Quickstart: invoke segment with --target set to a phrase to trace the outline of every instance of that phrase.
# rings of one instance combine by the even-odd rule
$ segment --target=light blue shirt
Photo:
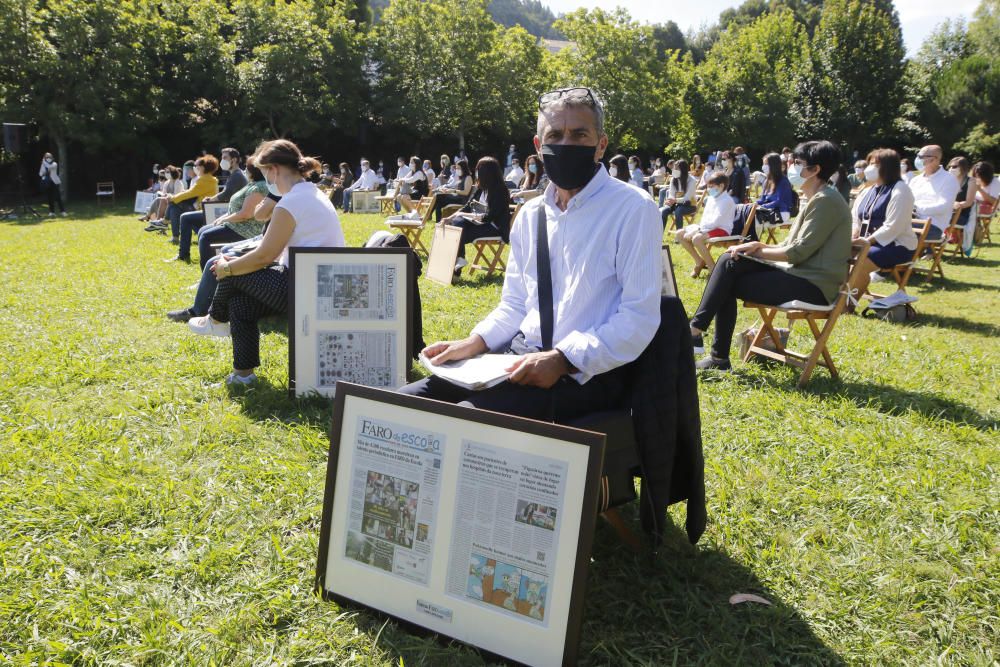
[[[543,196],[525,202],[513,224],[510,239],[511,247],[500,304],[473,329],[493,351],[501,351],[520,330],[529,345],[541,347],[536,264],[536,228],[540,207],[545,205],[553,289],[554,319],[553,343],[579,371],[572,376],[579,383],[635,360],[652,339],[660,323],[660,304],[662,223],[658,209],[649,196],[633,186],[612,178],[602,165],[590,182],[569,201],[564,212],[555,203],[556,188],[550,183]]]

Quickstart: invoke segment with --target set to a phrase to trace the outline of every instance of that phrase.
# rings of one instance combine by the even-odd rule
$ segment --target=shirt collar
[[[566,212],[583,205],[600,191],[604,186],[608,184],[611,178],[607,170],[603,164],[599,164],[598,168],[589,182],[575,195],[567,202]],[[556,203],[556,185],[550,180],[545,192],[545,203],[554,209],[560,212],[564,212],[559,209]]]

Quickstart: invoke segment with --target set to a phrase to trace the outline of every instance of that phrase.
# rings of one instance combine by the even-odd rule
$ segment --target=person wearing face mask
[[[506,157],[504,166],[506,171],[509,171],[512,166],[514,160],[519,158],[519,156],[515,145],[511,143]]]
[[[911,260],[918,241],[912,225],[913,197],[912,192],[901,176],[899,154],[893,149],[877,149],[868,154],[864,177],[870,187],[857,197],[852,212],[852,238],[863,238],[872,244],[863,266],[863,275],[858,287],[859,296],[866,293],[871,279],[878,280],[877,273]]]
[[[195,178],[195,172],[194,168],[195,160],[187,160],[182,165],[181,169],[182,173],[183,189],[188,189],[192,184]]]
[[[505,243],[509,243],[510,217],[510,203],[509,192],[502,178],[499,162],[491,157],[482,157],[476,165],[476,189],[466,206],[459,212],[440,221],[440,223],[459,227],[463,230],[455,270],[457,274],[467,263],[465,256],[465,245],[481,238],[492,237],[500,237]],[[473,202],[478,202],[480,212],[473,212]]]
[[[978,208],[978,214],[980,218],[987,218],[993,214],[1000,199],[1000,180],[995,177],[994,167],[991,162],[981,161],[972,168],[972,175],[977,181],[978,187],[976,197]]]
[[[434,189],[440,184],[438,182],[430,160],[424,160],[421,166],[425,176],[429,191]]]
[[[504,180],[508,188],[513,189],[517,188],[524,177],[525,173],[520,164],[520,160],[518,158],[514,158],[508,171],[504,176]]]
[[[700,179],[705,169],[705,167],[700,154],[696,153],[691,157],[689,173],[696,179]]]
[[[441,154],[439,161],[440,170],[438,176],[440,184],[445,186],[451,179],[453,169],[451,159],[447,154]]]
[[[233,371],[226,379],[227,384],[251,384],[256,380],[254,369],[260,365],[258,320],[266,315],[287,313],[289,284],[289,247],[344,247],[345,240],[336,211],[328,197],[309,179],[318,173],[321,164],[313,158],[304,157],[293,142],[282,140],[262,142],[252,158],[265,180],[270,194],[282,198],[274,207],[270,222],[258,246],[240,257],[224,256],[214,261],[211,269],[218,281],[208,315],[190,319],[187,326],[196,334],[232,338]]]
[[[908,184],[915,174],[914,173],[909,159],[903,158],[901,161],[901,176],[904,181]]]
[[[864,171],[868,164],[866,160],[857,160],[854,164],[852,173],[847,177],[853,190],[857,190],[865,185],[867,182],[864,175]]]
[[[660,209],[661,218],[664,230],[670,216],[673,216],[676,229],[681,230],[683,226],[683,217],[689,213],[693,213],[696,209],[693,203],[696,191],[697,181],[689,172],[688,164],[685,160],[681,159],[674,162],[668,189],[661,189],[661,195],[666,194],[663,198],[663,203]]]
[[[162,170],[159,164],[154,164],[152,171],[152,181],[150,186],[144,192],[158,193],[160,189],[160,182],[159,177]]]
[[[246,187],[248,182],[244,173],[239,168],[240,153],[234,148],[224,148],[221,153],[222,157],[219,163],[219,170],[229,172],[224,188],[203,199],[202,203],[228,203],[234,195]],[[191,240],[205,226],[205,219],[203,211],[195,209],[181,214],[179,223],[180,229],[178,255],[164,261],[190,261],[190,250]]]
[[[526,417],[559,421],[621,406],[626,392],[626,370],[623,366],[636,359],[652,339],[660,323],[661,237],[658,210],[649,197],[609,175],[600,163],[609,141],[603,127],[604,109],[596,93],[586,87],[552,91],[541,95],[535,144],[551,182],[543,195],[524,203],[511,230],[509,258],[499,305],[462,340],[433,343],[421,352],[433,365],[469,358],[489,351],[522,354],[510,367],[510,379],[491,388],[473,393],[434,376],[401,388],[400,392]],[[551,301],[538,295],[551,285]]]
[[[781,224],[786,223],[790,220],[793,208],[797,208],[797,196],[791,186],[790,182],[781,169],[781,157],[776,153],[769,153],[764,159],[762,170],[765,178],[761,196],[757,200],[757,215],[761,221],[773,224]]]
[[[180,193],[185,189],[182,177],[182,169],[169,164],[162,172],[165,178],[157,197],[151,205],[147,213],[149,224],[144,230],[148,232],[157,231],[164,233],[168,225],[165,218],[169,203],[169,197]]]
[[[948,171],[960,183],[953,209],[961,211],[956,224],[961,228],[965,228],[968,224],[973,205],[975,204],[978,187],[976,179],[970,178],[971,164],[967,158],[959,156],[950,160],[948,164]]]
[[[828,304],[834,301],[844,280],[851,253],[851,212],[843,198],[828,182],[840,162],[840,149],[830,141],[810,141],[798,145],[793,153],[794,161],[787,175],[792,185],[799,188],[808,200],[783,242],[775,246],[753,241],[734,246],[721,255],[711,275],[691,324],[696,354],[704,351],[702,335],[715,320],[715,333],[710,355],[695,364],[701,369],[730,370],[729,350],[737,319],[737,300],[745,300],[767,305],[777,305],[794,300],[815,304]],[[783,262],[778,264],[749,260],[747,256],[770,262]]]
[[[932,226],[925,238],[929,241],[936,241],[942,238],[944,231],[949,225],[960,190],[960,182],[942,166],[943,149],[936,145],[929,145],[922,148],[917,155],[914,165],[918,173],[910,180],[909,187],[913,193],[916,217],[920,219],[931,219]]]
[[[421,169],[422,162],[418,156],[411,156],[408,173],[398,181],[401,186],[400,193],[396,198],[396,203],[410,215],[416,216],[416,208],[421,198],[429,195],[430,188],[426,173]]]
[[[722,237],[731,235],[736,209],[736,205],[726,193],[728,177],[723,173],[717,172],[709,179],[705,207],[699,222],[679,229],[675,235],[675,239],[696,261],[690,277],[697,278],[705,267],[711,272],[714,268],[715,264],[707,244],[708,239]]]
[[[630,178],[630,173],[628,167],[628,160],[623,154],[617,154],[609,160],[608,172],[610,176],[628,184]]]
[[[525,159],[526,169],[525,176],[521,183],[520,188],[511,192],[511,198],[520,204],[543,194],[550,181],[544,171],[544,162],[536,155],[530,155]]]
[[[377,191],[379,187],[377,174],[370,167],[370,163],[366,158],[362,158],[360,165],[361,167],[361,174],[358,179],[343,189],[342,210],[345,212],[353,212],[353,193],[356,191]]]
[[[728,151],[724,151],[721,156],[721,171],[727,176],[729,183],[727,192],[732,198],[735,204],[740,204],[745,200],[747,189],[747,178],[742,169],[736,166],[734,155]]]
[[[646,189],[645,178],[644,172],[642,171],[641,162],[638,156],[633,156],[628,158],[629,182],[641,189]]]
[[[440,222],[443,208],[447,206],[459,205],[466,206],[472,194],[474,182],[467,161],[461,160],[453,166],[455,178],[450,186],[439,188],[435,197],[434,210],[435,222]]]
[[[194,178],[190,187],[177,194],[170,196],[166,216],[170,223],[172,234],[171,243],[181,244],[181,216],[185,213],[194,211],[196,204],[204,199],[212,197],[218,193],[218,181],[214,175],[218,169],[219,163],[215,156],[207,155],[194,161]],[[187,238],[187,247],[181,246],[177,257],[165,261],[174,261],[187,257],[186,261],[190,261],[190,248],[192,224],[188,229]],[[205,222],[202,216],[201,223]]]
[[[58,173],[58,164],[54,159],[52,153],[45,153],[39,169],[39,176],[42,191],[46,193],[48,198],[48,203],[50,211],[49,216],[54,218],[56,205],[57,203],[63,217],[67,217],[60,190],[61,180]]]

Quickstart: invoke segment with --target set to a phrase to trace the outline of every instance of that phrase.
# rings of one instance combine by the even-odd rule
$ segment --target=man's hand
[[[559,350],[531,353],[525,355],[506,370],[512,372],[508,380],[515,384],[539,387],[545,389],[552,387],[562,376],[571,372],[570,364]]]
[[[432,365],[439,365],[446,362],[467,359],[489,351],[487,345],[479,335],[474,334],[460,341],[449,341],[437,342],[426,347],[422,350],[422,354],[431,361]]]

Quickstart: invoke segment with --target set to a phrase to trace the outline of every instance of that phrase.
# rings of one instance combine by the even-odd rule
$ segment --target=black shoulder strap
[[[539,208],[536,229],[536,268],[538,288],[538,296],[541,332],[543,351],[552,350],[554,322],[551,269],[547,230],[547,224],[545,207],[544,203]]]

